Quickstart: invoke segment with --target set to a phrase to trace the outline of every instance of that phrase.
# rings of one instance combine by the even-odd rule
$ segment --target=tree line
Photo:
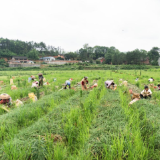
[[[156,47],[154,47],[149,51],[136,49],[132,51],[124,52],[120,52],[117,48],[113,47],[99,46],[90,47],[88,44],[84,44],[82,48],[75,52],[70,52],[66,53],[59,47],[55,47],[51,45],[47,45],[43,42],[37,43],[32,41],[28,42],[26,42],[18,40],[12,40],[8,39],[0,38],[0,59],[2,58],[6,58],[10,59],[13,56],[26,56],[30,59],[35,60],[39,59],[40,55],[41,57],[48,56],[56,56],[59,54],[64,54],[65,59],[68,60],[70,59],[73,60],[89,61],[92,62],[96,60],[100,62],[97,58],[104,57],[105,61],[103,61],[103,63],[108,64],[118,65],[123,64],[141,64],[148,59],[151,65],[158,65],[159,54],[160,52],[160,48]]]
[[[63,50],[61,48],[57,47],[57,48],[53,46],[49,45],[48,46],[43,42],[37,43],[32,41],[30,42],[26,42],[18,40],[12,40],[8,39],[0,38],[0,58],[9,58],[9,59],[13,56],[26,56],[30,59],[37,60],[35,59],[39,59],[39,56],[44,56],[48,55],[52,56],[56,56],[61,53],[63,53]]]
[[[150,64],[153,65],[158,65],[159,54],[160,52],[160,48],[156,47],[154,47],[149,51],[136,49],[132,51],[125,52],[121,52],[117,49],[114,47],[97,46],[91,47],[87,44],[86,44],[82,47],[84,48],[79,49],[79,51],[75,52],[70,52],[64,55],[66,59],[71,59],[75,60],[75,59],[84,61],[88,61],[93,62],[91,61],[96,60],[101,57],[104,57],[105,59],[103,63],[108,64],[118,65],[123,64],[141,64],[148,59]]]

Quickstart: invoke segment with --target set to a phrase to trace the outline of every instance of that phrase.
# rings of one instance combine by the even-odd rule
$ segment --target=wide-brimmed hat
[[[11,96],[5,93],[4,93],[0,95],[0,99],[9,99],[10,97]]]

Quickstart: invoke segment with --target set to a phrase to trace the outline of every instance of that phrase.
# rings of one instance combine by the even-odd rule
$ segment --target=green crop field
[[[0,159],[5,160],[65,160],[120,160],[125,159],[134,160],[158,160],[160,156],[160,92],[153,88],[150,88],[153,92],[151,100],[140,100],[130,106],[131,96],[128,91],[131,89],[136,93],[140,93],[143,89],[145,85],[149,85],[148,79],[152,76],[155,80],[152,84],[156,86],[160,83],[159,69],[150,69],[146,70],[96,70],[55,71],[41,71],[49,84],[38,89],[31,88],[31,82],[28,82],[28,77],[34,74],[38,80],[38,71],[0,71],[0,81],[4,81],[0,86],[0,93],[6,93],[11,96],[13,102],[19,99],[25,104],[16,108],[14,103],[8,108],[8,112],[2,108],[2,103],[0,106]],[[86,75],[89,81],[89,86],[93,84],[93,80],[98,79],[98,87],[87,91],[82,91],[80,86],[73,89],[60,90],[65,81],[71,78],[73,79],[71,86],[75,86]],[[104,83],[107,79],[113,79],[117,85],[117,90],[106,89]],[[33,92],[37,96],[38,100],[34,102],[28,98],[28,94]],[[19,89],[15,90],[11,90],[10,79],[14,77],[14,84]],[[128,81],[128,86],[120,85],[119,78]],[[139,76],[139,82],[134,81]],[[52,80],[56,77],[56,81]]]

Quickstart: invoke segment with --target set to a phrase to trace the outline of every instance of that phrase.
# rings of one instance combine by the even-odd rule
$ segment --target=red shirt
[[[0,104],[2,104],[9,103],[9,99],[1,99]]]
[[[81,83],[83,86],[85,83],[83,80]],[[87,81],[86,79],[86,84],[88,84],[88,80]]]

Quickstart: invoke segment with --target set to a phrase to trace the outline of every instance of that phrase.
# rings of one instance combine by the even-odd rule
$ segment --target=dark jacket
[[[43,79],[44,78],[43,75],[39,75],[39,79]]]

